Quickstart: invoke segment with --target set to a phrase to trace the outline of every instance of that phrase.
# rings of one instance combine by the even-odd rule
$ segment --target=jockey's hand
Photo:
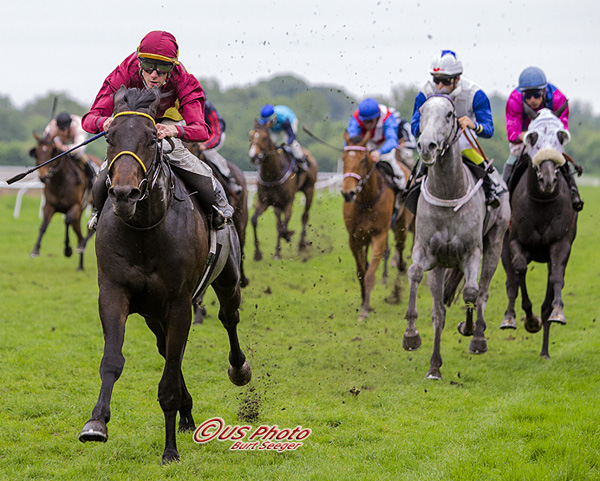
[[[173,125],[166,125],[158,123],[159,124],[156,124],[157,133],[157,137],[160,141],[161,140],[167,137],[177,137],[178,135],[178,129]]]
[[[206,149],[205,145],[202,143],[198,143],[198,147],[200,151],[205,151]]]
[[[109,117],[104,121],[103,126],[103,131],[106,132],[107,132],[109,127],[113,121],[114,119],[114,117]]]
[[[469,129],[473,130],[477,127],[475,127],[475,123],[467,116],[463,116],[458,119],[458,121],[461,128],[462,129],[469,128]]]
[[[370,152],[370,157],[373,162],[378,162],[380,159],[381,155],[379,151],[377,150],[375,150]]]

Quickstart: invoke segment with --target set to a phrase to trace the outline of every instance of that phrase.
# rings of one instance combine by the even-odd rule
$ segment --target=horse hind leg
[[[43,212],[43,220],[40,226],[37,240],[32,251],[30,255],[32,258],[39,257],[39,253],[41,246],[41,241],[55,212],[55,211],[49,204],[45,204]]]
[[[298,247],[299,251],[302,251],[306,249],[310,246],[310,243],[306,241],[307,228],[309,217],[309,211],[312,204],[313,199],[314,195],[314,187],[310,187],[312,188],[306,190],[305,194],[306,200],[304,209],[302,217],[302,227],[300,239]]]
[[[250,382],[252,376],[251,369],[240,346],[237,331],[237,326],[240,320],[239,311],[241,300],[241,289],[238,281],[239,277],[235,261],[231,255],[230,255],[222,272],[215,280],[212,285],[219,301],[219,317],[228,334],[230,346],[228,375],[231,382],[237,386],[243,386]]]

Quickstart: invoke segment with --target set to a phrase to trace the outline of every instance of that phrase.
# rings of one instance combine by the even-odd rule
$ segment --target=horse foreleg
[[[84,252],[87,241],[87,237],[84,237],[81,228],[81,221],[82,209],[79,204],[72,207],[69,211],[66,216],[66,223],[71,225],[77,237],[78,241],[76,251],[79,255],[79,261],[78,270],[84,270],[83,257]],[[70,251],[70,245],[69,248]]]
[[[306,240],[307,227],[308,223],[309,215],[309,211],[313,201],[314,193],[314,187],[305,190],[305,195],[306,199],[304,209],[302,216],[302,227],[300,239],[299,244],[299,250],[301,251],[306,249],[309,245]]]
[[[251,369],[240,346],[237,331],[237,326],[240,320],[239,311],[241,300],[241,294],[238,279],[237,267],[232,256],[230,256],[223,270],[215,280],[212,285],[219,301],[219,317],[228,334],[230,345],[228,375],[232,383],[238,386],[242,386],[251,381]]]
[[[267,205],[257,200],[255,207],[254,212],[251,218],[251,222],[253,227],[255,252],[254,255],[254,260],[258,261],[262,260],[262,253],[260,249],[259,244],[257,233],[257,227],[258,217],[263,214],[268,207]]]
[[[364,297],[359,320],[363,320],[369,317],[370,307],[370,297],[376,281],[376,276],[377,270],[385,251],[387,243],[387,236],[388,232],[385,228],[383,232],[377,235],[372,237],[372,249],[370,261],[364,276]]]
[[[512,266],[511,255],[508,246],[508,237],[509,233],[507,231],[503,244],[502,252],[501,256],[502,264],[506,274],[506,281],[505,285],[508,301],[507,307],[504,314],[504,318],[500,326],[500,329],[517,329],[515,306],[515,302],[518,295],[519,284],[517,276]]]
[[[418,287],[423,277],[425,271],[423,266],[420,262],[420,257],[415,256],[413,251],[413,256],[414,260],[408,271],[408,275],[410,287],[409,298],[407,310],[405,317],[407,324],[403,337],[402,345],[404,349],[410,351],[418,349],[421,345],[421,340],[419,332],[416,328],[416,321],[418,316],[416,304]]]
[[[163,464],[179,460],[176,439],[176,424],[177,412],[182,409],[184,386],[181,368],[183,355],[191,324],[191,311],[189,299],[183,298],[174,302],[170,310],[165,333],[165,367],[158,388],[158,399],[164,414],[165,422],[165,447],[162,459]],[[191,406],[186,406],[185,413],[189,410],[191,415]]]
[[[430,367],[426,375],[426,379],[441,380],[442,378],[440,369],[442,365],[441,348],[441,337],[444,327],[446,310],[443,301],[443,294],[445,269],[441,267],[435,267],[428,275],[429,286],[432,297],[432,320],[434,332],[434,343],[432,355],[430,361]]]
[[[522,297],[522,308],[525,312],[525,319],[524,326],[527,332],[534,333],[538,332],[542,327],[542,320],[537,314],[533,312],[533,306],[528,293],[526,282],[526,271],[518,275],[519,285]]]
[[[281,259],[281,239],[287,240],[285,242],[290,242],[294,231],[287,230],[292,213],[292,201],[283,209],[274,208],[277,220],[277,230],[278,234],[276,248],[275,253],[273,257],[275,259]]]
[[[98,400],[93,410],[91,419],[87,421],[79,436],[80,441],[100,441],[104,442],[108,441],[107,424],[110,419],[110,402],[114,385],[121,375],[125,361],[122,350],[124,340],[126,319],[129,311],[129,299],[120,288],[100,284],[99,307],[105,342],[103,355],[100,367],[101,386]]]
[[[551,261],[548,265],[548,282],[546,294],[546,298],[542,306],[542,319],[558,323],[562,325],[566,325],[566,318],[563,311],[564,305],[562,298],[562,290],[564,287],[564,278],[566,270],[566,266],[570,255],[571,245],[567,242],[550,246],[550,257]]]
[[[41,241],[53,216],[55,213],[55,209],[47,203],[46,203],[43,210],[43,219],[39,229],[38,237],[35,244],[33,249],[30,255],[32,258],[39,257],[39,252],[41,245]]]

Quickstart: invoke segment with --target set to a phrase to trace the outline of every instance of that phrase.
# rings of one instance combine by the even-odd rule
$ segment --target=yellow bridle
[[[130,151],[121,151],[113,158],[108,167],[108,171],[110,171],[111,167],[120,156],[125,155],[130,155],[138,162],[145,174],[148,172],[144,164],[138,156],[134,152]],[[120,116],[129,115],[136,115],[145,117],[151,121],[155,127],[156,123],[153,117],[148,114],[142,112],[130,111],[124,111],[120,112],[113,116],[113,120]]]

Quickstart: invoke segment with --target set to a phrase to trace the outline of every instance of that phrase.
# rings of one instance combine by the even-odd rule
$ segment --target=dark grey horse
[[[525,312],[525,327],[528,332],[537,332],[544,326],[543,344],[540,356],[548,358],[549,331],[551,323],[566,324],[566,319],[563,309],[562,291],[566,267],[576,233],[578,213],[573,209],[569,187],[559,168],[565,163],[564,146],[571,138],[558,118],[545,108],[536,119],[532,121],[524,140],[525,151],[529,159],[529,165],[511,195],[512,216],[510,228],[506,234],[502,255],[502,262],[507,275],[506,286],[508,303],[501,329],[516,329],[515,301],[520,287],[522,295],[522,307]],[[526,285],[527,265],[533,261],[548,265],[548,278],[545,298],[541,308],[541,319],[533,311]]]
[[[416,215],[415,240],[412,255],[412,264],[409,269],[410,295],[406,317],[407,323],[402,346],[409,351],[420,347],[421,341],[419,333],[415,326],[417,315],[416,303],[418,286],[427,270],[429,285],[433,301],[432,316],[435,337],[431,364],[426,379],[441,379],[441,334],[445,324],[444,285],[448,269],[460,271],[464,278],[463,298],[470,311],[475,305],[477,318],[474,331],[471,316],[467,315],[467,322],[458,326],[462,335],[474,335],[469,348],[472,353],[481,353],[487,350],[484,315],[490,282],[496,270],[502,246],[502,240],[509,223],[510,209],[507,196],[500,196],[501,206],[495,209],[487,208],[481,185],[462,161],[458,139],[461,135],[453,101],[447,96],[432,96],[421,106],[421,135],[418,142],[418,148],[422,161],[428,168],[428,176],[423,182]],[[494,171],[493,176],[497,182],[502,182],[498,173]]]

